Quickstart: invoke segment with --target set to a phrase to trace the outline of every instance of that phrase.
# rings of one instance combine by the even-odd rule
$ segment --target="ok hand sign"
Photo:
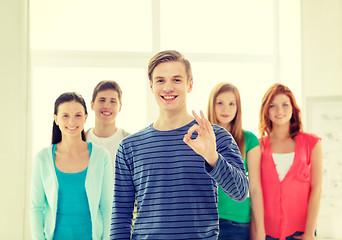
[[[208,163],[211,167],[215,167],[218,158],[218,154],[216,150],[216,137],[212,127],[209,121],[205,117],[202,111],[200,111],[200,118],[193,110],[192,113],[194,117],[198,124],[193,125],[188,131],[188,133],[184,135],[183,141],[190,147],[198,154],[202,156]],[[197,132],[198,134],[197,138],[192,140],[191,137],[194,132]]]

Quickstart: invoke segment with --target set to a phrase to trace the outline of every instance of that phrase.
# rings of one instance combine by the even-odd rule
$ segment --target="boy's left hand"
[[[218,159],[218,154],[216,150],[216,137],[212,127],[209,121],[205,117],[202,111],[200,111],[200,118],[193,110],[192,112],[194,117],[198,124],[193,125],[188,131],[188,133],[184,135],[183,141],[190,147],[198,154],[202,156],[208,163],[211,167],[215,167],[216,163]],[[199,133],[196,139],[191,139],[191,135],[195,132]]]

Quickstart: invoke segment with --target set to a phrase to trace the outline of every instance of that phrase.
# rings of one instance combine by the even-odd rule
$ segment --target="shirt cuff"
[[[206,162],[208,161],[205,161],[205,172],[211,177],[215,179],[216,178],[220,176],[220,169],[223,163],[223,159],[222,155],[218,153],[218,157],[219,156],[217,161],[213,169],[211,166]]]

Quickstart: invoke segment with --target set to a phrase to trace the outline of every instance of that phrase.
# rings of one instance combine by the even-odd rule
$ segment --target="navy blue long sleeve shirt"
[[[168,131],[159,131],[150,126],[122,140],[117,153],[113,206],[112,211],[110,239],[130,239],[132,233],[132,239],[217,239],[218,231],[217,190],[218,183],[233,200],[243,201],[248,193],[248,182],[244,172],[244,167],[239,149],[231,135],[224,129],[213,124],[213,128],[216,136],[217,150],[219,157],[214,169],[207,164],[204,158],[193,151],[188,145],[182,141],[189,128],[197,121],[192,122],[180,128]],[[134,204],[137,198],[137,214],[134,225],[134,229],[131,233]],[[197,137],[196,131],[191,138]]]

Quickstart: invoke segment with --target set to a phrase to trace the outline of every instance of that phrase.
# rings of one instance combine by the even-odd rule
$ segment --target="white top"
[[[90,128],[86,133],[86,138],[87,142],[89,142],[102,146],[108,150],[111,156],[112,163],[113,169],[113,176],[115,172],[115,162],[117,150],[119,145],[124,137],[125,137],[131,134],[129,133],[124,130],[120,128],[118,128],[112,136],[104,138],[105,137],[99,137],[94,134],[93,129],[94,128]]]
[[[278,174],[279,180],[282,181],[285,177],[286,175],[293,163],[294,157],[295,152],[290,152],[292,153],[272,153],[272,155]]]

